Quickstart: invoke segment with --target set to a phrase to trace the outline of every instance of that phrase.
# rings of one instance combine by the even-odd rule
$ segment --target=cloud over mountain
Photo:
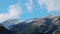
[[[13,4],[9,6],[7,11],[9,12],[0,14],[0,22],[2,22],[9,19],[14,19],[19,18],[19,16],[22,12],[22,10],[19,4],[20,3],[15,3],[17,4]]]

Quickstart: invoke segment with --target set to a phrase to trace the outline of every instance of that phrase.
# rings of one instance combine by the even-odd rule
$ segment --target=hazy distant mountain
[[[9,28],[9,30],[13,32],[13,31],[17,33],[18,34],[60,34],[60,16],[53,16],[49,15],[49,16],[41,18],[37,18],[26,20],[22,21],[16,20],[18,19],[4,21],[2,24],[8,28]],[[19,23],[18,24],[18,22],[19,22]]]
[[[1,23],[4,27],[9,28],[7,29],[12,28],[9,26],[14,25],[15,25],[20,21],[16,19],[10,19],[8,20],[7,20]]]

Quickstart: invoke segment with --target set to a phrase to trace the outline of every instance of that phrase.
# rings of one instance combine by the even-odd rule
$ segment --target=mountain
[[[15,19],[12,20],[10,19],[6,21],[5,21],[2,23],[1,24],[12,32],[16,32],[18,34],[60,34],[60,16],[49,15],[49,16],[44,17],[40,18],[36,18],[25,20],[22,21]]]
[[[13,26],[15,27],[13,27],[9,30],[17,32],[19,34],[50,34],[54,33],[55,34],[55,32],[58,32],[56,31],[60,28],[58,28],[59,24],[60,19],[59,21],[60,16],[49,16],[51,17],[48,16],[46,17],[40,18],[36,18],[23,21],[15,25]]]
[[[8,29],[12,28],[10,26],[14,27],[11,25],[15,25],[20,21],[16,19],[9,19],[1,23],[2,25]]]
[[[12,32],[4,27],[3,25],[0,25],[0,34],[18,34],[14,32]]]

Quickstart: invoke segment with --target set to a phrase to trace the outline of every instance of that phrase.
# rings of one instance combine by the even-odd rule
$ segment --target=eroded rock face
[[[39,26],[44,24],[45,20],[43,19],[38,19],[34,21],[35,22],[31,24],[34,26],[40,27]]]

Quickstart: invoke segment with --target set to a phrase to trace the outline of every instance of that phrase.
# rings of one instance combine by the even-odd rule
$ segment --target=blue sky
[[[0,13],[8,12],[7,11],[8,6],[9,8],[9,5],[16,3],[17,3],[17,0],[0,0]]]
[[[17,19],[23,20],[35,18],[46,16],[50,14],[55,15],[59,15],[60,13],[60,6],[59,2],[60,4],[59,0],[52,0],[54,1],[50,0],[0,0],[0,22],[2,22],[6,20],[14,18]],[[56,4],[57,4],[57,5],[56,6]]]

